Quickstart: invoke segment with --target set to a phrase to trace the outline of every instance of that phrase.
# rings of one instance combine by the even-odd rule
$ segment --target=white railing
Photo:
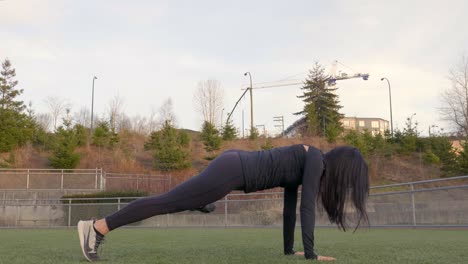
[[[443,185],[456,180],[467,181],[468,175],[450,178],[377,186],[373,186],[371,190],[380,190],[386,188],[399,188],[407,186],[408,190],[387,191],[378,193],[372,193],[369,198],[368,209],[371,226],[434,227],[468,227],[468,184],[420,187],[425,184],[434,184]],[[43,226],[75,226],[78,220],[94,217],[103,217],[126,206],[131,201],[139,197],[118,197],[116,198],[78,198],[56,199],[6,199],[0,200],[0,227]],[[160,227],[179,226],[222,226],[226,227],[241,226],[281,226],[281,219],[283,196],[283,192],[259,192],[246,194],[240,193],[233,193],[216,202],[217,208],[212,214],[205,214],[190,212],[183,212],[173,215],[157,216],[136,225],[142,226]],[[317,225],[322,226],[328,225],[326,215],[318,210],[317,217]]]
[[[165,175],[128,174],[118,173],[108,173],[99,168],[94,169],[76,169],[72,170],[54,169],[0,169],[0,191],[42,191],[87,192],[131,188],[134,190],[144,190],[153,193],[158,193],[166,191],[171,187],[171,175]]]

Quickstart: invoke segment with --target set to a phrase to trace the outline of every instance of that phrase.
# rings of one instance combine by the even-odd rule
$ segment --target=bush
[[[273,148],[274,148],[274,146],[271,138],[267,138],[265,141],[265,142],[262,146],[261,144],[261,149],[264,150],[269,150]]]
[[[185,143],[180,138],[180,133],[167,121],[164,125],[161,130],[151,133],[149,141],[145,142],[145,150],[154,150],[153,158],[155,168],[165,171],[175,170],[187,168],[191,166],[191,164],[188,160],[188,152],[185,147],[180,143]]]
[[[432,152],[430,151],[426,151],[423,155],[423,160],[425,164],[440,164],[440,158]]]
[[[53,152],[49,158],[50,164],[53,168],[62,169],[71,169],[75,168],[78,164],[80,160],[80,155],[74,152],[77,146],[77,141],[76,136],[73,129],[70,128],[71,122],[68,120],[64,120],[64,125],[59,127],[55,135],[55,143],[52,148]]]
[[[200,136],[201,140],[202,140],[206,151],[211,152],[217,150],[219,150],[221,145],[221,138],[219,134],[219,132],[214,126],[214,125],[207,121],[206,120],[203,124],[202,129]]]

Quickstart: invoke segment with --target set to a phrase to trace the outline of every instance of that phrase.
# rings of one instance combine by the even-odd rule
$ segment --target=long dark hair
[[[347,221],[346,208],[347,202],[352,202],[356,211],[357,222],[355,230],[360,226],[361,222],[368,222],[368,218],[366,210],[366,204],[369,193],[369,186],[368,167],[360,152],[356,148],[345,146],[341,146],[333,149],[324,155],[325,170],[321,180],[318,199],[320,196],[323,207],[327,213],[329,219],[332,223],[336,223],[344,232],[347,228]]]

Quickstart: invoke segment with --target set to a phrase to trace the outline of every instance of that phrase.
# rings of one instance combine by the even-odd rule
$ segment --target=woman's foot
[[[216,205],[213,203],[194,209],[190,210],[191,211],[199,211],[203,213],[209,213],[213,212],[216,208]]]
[[[98,249],[100,245],[104,242],[104,235],[101,234],[94,229],[94,220],[87,221],[79,221],[77,226],[80,243],[81,248],[84,255],[86,259],[90,262],[99,261],[100,259],[98,253]]]

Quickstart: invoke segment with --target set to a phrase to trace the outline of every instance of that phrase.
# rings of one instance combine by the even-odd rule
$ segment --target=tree
[[[441,117],[452,125],[460,132],[464,135],[468,137],[468,58],[464,54],[456,66],[451,69],[449,79],[452,83],[452,87],[442,92],[441,98],[442,102],[442,106],[440,110]]]
[[[77,138],[74,130],[71,125],[71,120],[67,118],[63,118],[63,125],[58,128],[55,134],[55,138],[53,147],[52,151],[53,151],[52,155],[49,157],[50,165],[55,168],[62,169],[71,169],[75,168],[78,164],[80,160],[80,155],[74,152],[77,146]]]
[[[26,107],[23,102],[24,101],[17,100],[17,97],[22,94],[23,90],[15,88],[19,82],[15,80],[16,72],[12,66],[10,61],[7,58],[2,64],[2,69],[0,73],[0,152],[5,152],[10,151],[16,147],[24,144],[32,138],[35,125],[34,124],[34,116],[28,116],[25,112]]]
[[[223,128],[222,133],[222,139],[228,141],[233,140],[237,138],[237,132],[233,124],[232,125],[232,120],[228,120]]]
[[[253,127],[250,132],[249,138],[250,140],[254,140],[258,138],[259,137],[259,133],[257,128],[255,127]]]
[[[207,121],[204,121],[202,128],[202,130],[200,136],[205,146],[205,150],[209,152],[212,152],[219,149],[221,145],[221,138],[218,131],[213,124]]]
[[[153,150],[154,167],[164,171],[168,171],[186,168],[192,166],[188,160],[188,151],[186,148],[186,140],[182,138],[178,132],[171,124],[168,119],[160,130],[151,133],[150,138],[145,144],[145,150]]]
[[[79,124],[86,128],[89,128],[90,126],[90,111],[88,108],[84,107],[83,107],[77,112],[75,112],[74,117],[74,119],[75,123]]]
[[[119,142],[119,138],[117,133],[111,129],[110,130],[108,123],[106,122],[101,122],[103,121],[99,122],[94,131],[92,139],[93,145],[100,147],[112,148]]]
[[[45,101],[52,117],[54,131],[55,130],[57,129],[57,122],[61,116],[69,106],[69,104],[64,100],[60,98],[52,96],[48,97],[47,97]]]
[[[316,63],[313,69],[309,71],[309,76],[305,81],[304,85],[301,89],[304,93],[297,98],[302,98],[305,104],[302,111],[295,113],[297,115],[306,114],[307,124],[313,126],[313,128],[309,129],[312,133],[317,129],[317,134],[322,136],[326,135],[327,127],[330,126],[333,128],[333,133],[339,132],[340,134],[343,129],[340,121],[344,116],[338,112],[342,108],[339,104],[338,95],[334,92],[338,89],[327,85],[329,77],[324,74],[324,69],[320,64]]]
[[[173,107],[173,103],[171,98],[168,98],[159,109],[159,122],[162,128],[168,121],[172,126],[176,126],[177,121],[174,112]]]
[[[216,80],[207,80],[203,81],[200,81],[194,95],[193,100],[195,104],[197,111],[201,113],[203,117],[203,121],[206,121],[216,126],[221,117],[223,107],[223,103],[224,91],[222,90],[220,82]]]
[[[18,81],[14,79],[16,76],[16,70],[12,66],[10,61],[7,58],[2,64],[2,70],[0,74],[0,109],[5,110],[10,110],[16,112],[22,112],[25,108],[24,102],[15,100],[17,96],[21,95],[23,93],[23,89],[15,89],[18,83]]]
[[[118,96],[114,96],[114,97],[109,103],[108,107],[109,119],[110,127],[113,131],[117,130],[120,124],[120,121],[123,109],[124,102],[122,98]]]

